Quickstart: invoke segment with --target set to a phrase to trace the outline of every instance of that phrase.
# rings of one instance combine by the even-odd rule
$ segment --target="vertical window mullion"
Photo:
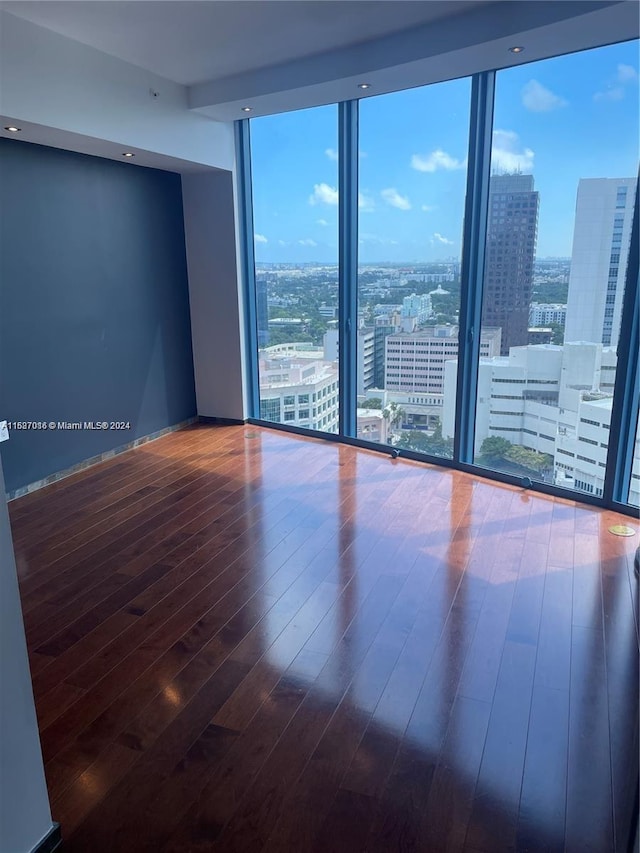
[[[236,153],[239,223],[239,241],[241,249],[241,270],[245,308],[244,314],[245,324],[245,352],[248,416],[252,418],[260,418],[260,401],[258,367],[258,346],[253,217],[250,135],[250,121],[246,119],[235,122],[235,141]]]
[[[629,252],[617,358],[616,376],[611,416],[608,458],[603,491],[604,504],[618,503],[627,504],[628,500],[636,432],[636,424],[640,394],[639,390],[640,376],[639,372],[640,328],[640,232],[639,202],[640,180],[636,194]]]
[[[495,72],[484,72],[473,77],[472,86],[467,179],[461,272],[461,292],[454,443],[454,458],[456,462],[473,463],[474,455],[475,416],[481,329],[482,296],[487,220],[495,82]]]
[[[352,437],[356,435],[357,373],[357,275],[358,223],[358,100],[352,100],[339,103],[339,181],[339,317],[338,321],[339,335],[339,392],[340,396],[339,425],[339,435]]]

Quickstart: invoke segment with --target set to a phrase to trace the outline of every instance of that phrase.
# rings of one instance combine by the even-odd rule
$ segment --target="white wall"
[[[198,414],[203,416],[239,419],[245,419],[243,358],[242,351],[243,332],[236,256],[236,219],[232,173],[221,171],[183,175],[182,182],[195,375]]]
[[[208,166],[232,169],[234,161],[233,124],[217,122],[189,109],[185,87],[65,37],[4,12],[0,13],[0,114],[14,120],[67,131],[87,137],[119,143],[127,148],[137,148]],[[151,98],[150,88],[159,93],[157,98]]]
[[[46,785],[29,668],[11,533],[5,495],[4,479],[0,460],[0,769],[2,776],[0,787],[0,850],[4,853],[25,853],[34,849],[53,828]]]

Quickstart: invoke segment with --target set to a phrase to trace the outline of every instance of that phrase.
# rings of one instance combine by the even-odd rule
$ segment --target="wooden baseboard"
[[[118,447],[104,452],[98,455],[82,461],[68,468],[50,475],[43,479],[6,493],[7,502],[16,499],[74,474],[82,470],[110,459],[122,453],[159,438],[172,432],[181,430],[197,422],[199,417],[195,416],[177,424],[165,428],[145,436],[140,437]]]

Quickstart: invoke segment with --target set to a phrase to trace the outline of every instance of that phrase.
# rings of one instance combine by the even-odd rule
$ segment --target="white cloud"
[[[529,148],[523,148],[519,140],[518,134],[512,131],[496,129],[493,133],[492,158],[492,166],[494,170],[508,172],[520,171],[525,172],[531,172],[533,168],[535,155],[533,150]]]
[[[633,66],[624,64],[618,64],[617,69],[617,80],[621,83],[631,83],[638,82],[639,78],[638,71]]]
[[[453,245],[455,242],[451,240],[436,232],[433,235],[433,239],[442,244],[447,245]]]
[[[339,194],[337,189],[325,183],[314,184],[314,191],[308,200],[310,205],[324,204],[334,206],[338,206]],[[359,193],[358,198],[358,207],[363,212],[372,212],[375,208],[375,203],[372,197],[364,193]]]
[[[309,204],[314,205],[318,204],[337,205],[338,203],[338,190],[335,188],[325,183],[318,184],[315,184],[313,193],[309,198]]]
[[[568,101],[545,87],[536,80],[532,78],[523,88],[521,92],[522,98],[522,102],[526,109],[533,112],[545,112],[564,107],[568,105]]]
[[[619,101],[624,99],[625,93],[624,89],[619,86],[613,87],[609,86],[606,90],[596,92],[592,98],[596,101]]]
[[[437,208],[434,206],[432,206],[424,204],[421,206],[421,210],[425,212],[431,212],[435,210]]]
[[[375,203],[372,197],[363,193],[358,193],[358,207],[360,211],[365,212],[373,212],[375,209]]]
[[[374,234],[364,232],[359,233],[359,244],[367,244],[379,246],[398,245],[398,241],[380,237]]]
[[[299,245],[311,247],[315,247],[318,245],[317,244],[314,240],[307,238],[305,239],[298,240]]]
[[[285,241],[280,239],[279,241],[278,239],[278,244],[281,246],[286,246],[289,244]]]
[[[327,220],[321,218],[321,219],[316,220],[316,224],[321,225],[319,226],[327,227],[329,224]]]
[[[464,168],[466,165],[466,159],[461,161],[453,157],[441,149],[436,149],[428,155],[413,154],[411,160],[411,167],[418,171],[431,173],[441,169],[449,171]]]
[[[401,210],[407,210],[411,209],[411,204],[409,200],[406,196],[402,196],[395,188],[388,188],[381,191],[382,198],[391,206]]]
[[[261,234],[257,233],[256,232],[254,236],[254,240],[256,243],[260,243],[264,244],[268,243],[268,241],[267,237]]]
[[[593,101],[619,101],[624,99],[626,91],[624,87],[638,83],[639,78],[638,73],[633,66],[621,63],[617,65],[616,74],[609,78],[609,81],[605,88],[595,92],[593,96]]]

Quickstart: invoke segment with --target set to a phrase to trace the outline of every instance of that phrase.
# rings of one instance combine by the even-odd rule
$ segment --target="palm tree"
[[[394,427],[401,423],[405,413],[403,409],[395,402],[390,402],[382,411],[383,417],[386,419],[389,425],[389,430],[390,434],[393,433]]]

